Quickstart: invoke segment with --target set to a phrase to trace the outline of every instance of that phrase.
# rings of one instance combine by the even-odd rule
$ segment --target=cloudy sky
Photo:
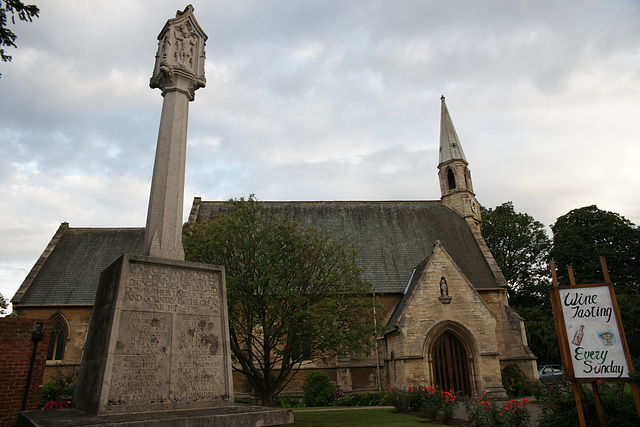
[[[198,91],[190,109],[185,205],[185,216],[195,195],[211,201],[256,194],[260,200],[432,200],[440,198],[437,180],[440,96],[444,95],[471,168],[477,199],[489,208],[511,200],[519,212],[527,212],[548,226],[571,209],[596,204],[640,224],[640,143],[640,2],[636,0],[604,0],[380,1],[223,0],[194,2],[195,15],[207,35],[206,87]],[[12,62],[0,64],[0,293],[11,297],[58,227],[65,220],[73,227],[144,226],[162,99],[149,85],[160,29],[187,3],[174,1],[108,1],[34,0],[41,10],[39,19],[11,26],[18,38]]]

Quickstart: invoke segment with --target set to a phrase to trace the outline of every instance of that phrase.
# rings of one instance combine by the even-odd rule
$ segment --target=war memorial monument
[[[205,86],[205,43],[208,38],[198,24],[190,5],[166,23],[160,34],[154,70],[149,86],[162,90],[163,104],[150,195],[143,254],[124,254],[102,273],[91,318],[72,409],[22,413],[18,426],[25,426],[271,426],[293,423],[292,411],[234,404],[231,358],[229,340],[224,267],[183,261],[182,226],[188,115],[189,103],[194,100],[196,90]]]

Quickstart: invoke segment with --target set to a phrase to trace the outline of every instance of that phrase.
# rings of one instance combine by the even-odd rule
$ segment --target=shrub
[[[50,381],[42,385],[39,403],[39,407],[41,408],[52,401],[64,401],[72,399],[75,389],[75,385],[72,385],[78,374],[74,371],[70,371],[70,373],[64,374],[60,371],[58,371],[55,377]]]
[[[331,381],[331,385],[332,384],[334,388],[333,395],[331,400],[330,405],[336,405],[338,401],[342,399],[346,396],[341,386],[337,382],[333,381]]]
[[[303,384],[303,397],[305,406],[329,406],[334,400],[334,396],[336,389],[335,385],[331,381],[329,377],[326,373],[319,371],[314,371],[305,376]]]
[[[392,395],[393,404],[398,412],[418,412],[431,421],[434,421],[441,413],[444,423],[449,422],[453,417],[454,412],[458,405],[456,396],[453,392],[440,390],[439,388],[430,386],[419,386],[410,388],[408,391],[399,391],[396,389],[389,390]]]
[[[382,406],[393,405],[393,400],[391,394],[386,392],[379,392],[375,393],[363,393],[350,395],[346,395],[335,403],[336,406],[349,406],[353,407],[372,406]]]
[[[464,401],[465,410],[470,421],[474,422],[474,426],[481,427],[526,427],[530,425],[531,414],[526,407],[529,400],[525,398],[521,403],[516,400],[510,400],[505,403],[495,400],[491,402],[485,399],[468,399]]]
[[[292,399],[291,396],[287,395],[278,399],[278,402],[276,406],[279,408],[292,408],[300,406],[300,402],[296,399]]]
[[[538,422],[540,427],[567,427],[577,425],[578,415],[571,382],[550,384],[545,388],[544,403]],[[610,425],[618,427],[633,426],[638,426],[638,416],[628,383],[620,381],[606,382],[598,381],[598,387],[604,411]],[[596,427],[600,425],[592,388],[589,383],[578,382],[586,425]]]
[[[510,364],[503,369],[501,374],[503,385],[509,397],[515,397],[530,396],[535,394],[534,386],[533,383],[516,364]]]

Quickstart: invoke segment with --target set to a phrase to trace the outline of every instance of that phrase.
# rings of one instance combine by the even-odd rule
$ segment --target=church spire
[[[443,204],[453,209],[465,218],[470,219],[472,223],[479,224],[481,218],[479,206],[475,198],[468,162],[466,158],[445,102],[445,96],[441,96],[441,116],[439,162],[438,166],[441,191],[441,199]]]
[[[453,160],[461,160],[468,164],[451,118],[445,102],[445,97],[441,95],[441,120],[440,139],[439,160],[439,164],[447,163]]]

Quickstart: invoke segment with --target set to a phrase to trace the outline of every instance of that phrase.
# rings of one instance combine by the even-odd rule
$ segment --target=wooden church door
[[[433,377],[435,385],[440,387],[440,390],[460,392],[465,395],[470,395],[471,390],[470,387],[469,362],[467,354],[460,340],[450,333],[445,331],[436,341],[433,347],[432,353],[433,369]]]

